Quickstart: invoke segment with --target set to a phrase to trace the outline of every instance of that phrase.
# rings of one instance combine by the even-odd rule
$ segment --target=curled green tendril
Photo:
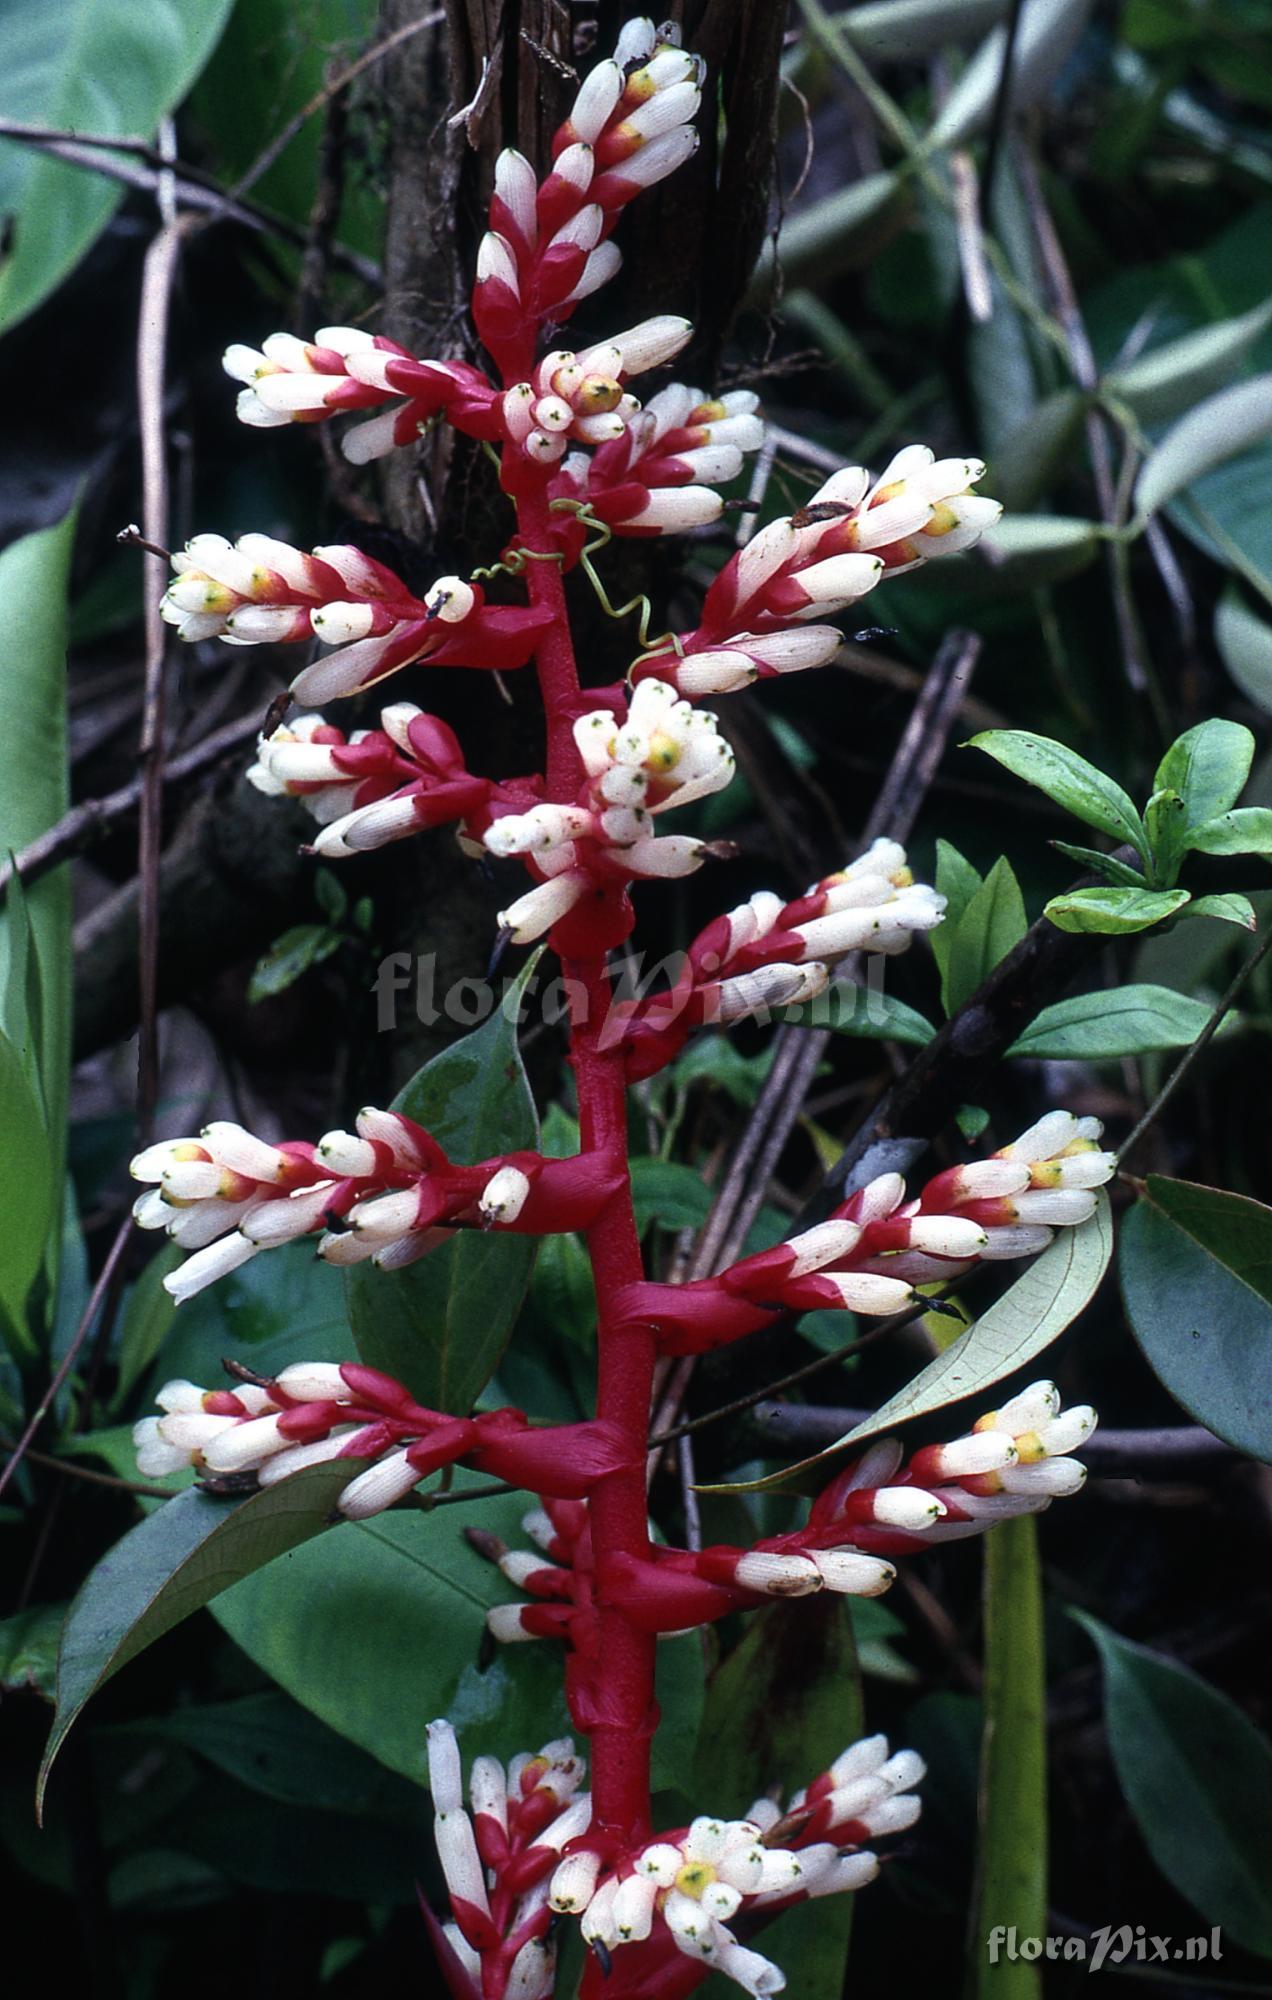
[[[612,604],[607,590],[591,559],[613,540],[613,530],[583,503],[560,498],[550,503],[550,511],[573,513],[582,528],[594,531],[593,538],[585,543],[579,557],[579,565],[591,585],[604,614],[616,621],[639,612],[637,636],[639,645],[647,652],[664,650],[670,644],[680,658],[684,652],[677,635],[667,631],[651,638],[649,628],[653,613],[652,601],[643,592],[617,608]]]
[[[493,565],[477,567],[470,572],[470,580],[475,581],[503,574],[520,577],[529,561],[565,562],[563,551],[541,551],[519,546],[508,550],[503,559]]]

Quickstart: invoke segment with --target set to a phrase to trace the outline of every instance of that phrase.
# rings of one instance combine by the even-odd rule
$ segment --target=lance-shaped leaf
[[[975,1883],[976,1917],[969,1931],[972,2000],[1033,2000],[1043,1992],[1038,1963],[1010,1955],[991,1964],[985,1941],[1002,1925],[1024,1937],[1044,1936],[1047,1907],[1047,1790],[1043,1605],[1035,1520],[1025,1516],[999,1524],[985,1536],[983,1582],[985,1679],[978,1810],[979,1832]]]
[[[1253,733],[1242,725],[1212,717],[1184,733],[1173,742],[1157,768],[1153,788],[1174,790],[1183,800],[1187,824],[1193,827],[1228,812],[1235,804],[1250,775],[1255,745]]]
[[[1056,927],[1066,932],[1111,935],[1133,934],[1150,928],[1181,911],[1190,901],[1189,892],[1181,889],[1158,891],[1111,886],[1074,890],[1053,899],[1045,906],[1044,913]]]
[[[1009,1056],[1039,1060],[1107,1060],[1184,1047],[1194,1041],[1210,1019],[1210,1006],[1161,985],[1134,984],[1071,997],[1044,1008],[1007,1052]]]
[[[988,730],[970,739],[970,747],[978,748],[1088,824],[1118,840],[1130,843],[1146,856],[1146,839],[1140,816],[1128,794],[1116,782],[1064,744],[1032,732],[1012,730]]]
[[[1267,1391],[1272,1354],[1272,1208],[1242,1195],[1150,1174],[1143,1198],[1126,1218],[1121,1234],[1120,1275],[1129,1321],[1137,1343],[1164,1386],[1196,1420],[1244,1452],[1272,1461],[1272,1399]]]
[[[1093,1617],[1072,1611],[1099,1649],[1104,1672],[1106,1729],[1119,1784],[1153,1860],[1181,1895],[1229,1940],[1250,1951],[1272,1957],[1272,1881],[1265,1862],[1272,1851],[1272,1743],[1228,1698],[1178,1662],[1120,1637]]]
[[[1126,403],[1144,425],[1166,423],[1230,383],[1234,370],[1272,323],[1272,301],[1266,301],[1243,314],[1200,328],[1162,345],[1105,377],[1104,387],[1120,401]]]
[[[1012,101],[1018,110],[1040,99],[1075,48],[1090,12],[1090,0],[1023,0],[1012,58]],[[983,129],[991,117],[1007,52],[1006,30],[999,26],[986,39],[952,89],[926,141],[934,151],[961,146]]]
[[[1265,714],[1272,713],[1272,624],[1249,608],[1231,587],[1221,599],[1215,614],[1214,627],[1215,643],[1226,668],[1242,692]]]
[[[1261,807],[1246,807],[1223,812],[1216,817],[1192,828],[1186,838],[1186,845],[1193,850],[1216,855],[1256,854],[1265,856],[1272,853],[1272,809]]]
[[[361,1359],[406,1383],[420,1401],[431,1407],[466,1413],[496,1367],[519,1311],[534,1260],[535,1241],[528,1235],[467,1229],[415,1265],[387,1274],[366,1263],[347,1273],[347,1296],[351,1322]],[[537,1117],[515,1037],[517,1005],[537,959],[531,958],[509,997],[480,1028],[448,1047],[421,1069],[392,1105],[426,1128],[454,1160],[467,1165],[502,1152],[533,1148],[538,1138]]]
[[[906,1046],[922,1047],[932,1040],[937,1030],[922,1014],[898,999],[876,988],[834,981],[822,993],[800,1007],[784,1010],[781,1017],[787,1026],[816,1028],[863,1039],[893,1041]]]
[[[763,1479],[705,1488],[709,1491],[747,1492],[782,1487],[831,1457],[895,1430],[899,1424],[981,1395],[1035,1359],[1065,1330],[1093,1298],[1113,1254],[1113,1231],[1107,1194],[1097,1192],[1095,1213],[1085,1223],[1058,1231],[1055,1241],[1027,1266],[1006,1293],[981,1317],[875,1413],[820,1452]]]
[[[56,1715],[39,1774],[36,1808],[40,1811],[51,1767],[70,1729],[91,1696],[132,1659],[191,1614],[245,1576],[326,1529],[338,1494],[362,1467],[362,1461],[346,1460],[309,1468],[240,1502],[215,1498],[195,1487],[182,1492],[142,1520],[93,1569],[71,1606],[63,1628],[58,1662]]]
[[[1176,423],[1147,455],[1135,486],[1135,505],[1141,518],[1151,514],[1217,466],[1272,434],[1272,373],[1266,373],[1203,400]]]

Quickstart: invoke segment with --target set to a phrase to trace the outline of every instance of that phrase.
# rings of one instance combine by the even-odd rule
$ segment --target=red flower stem
[[[600,1481],[588,1504],[594,1555],[599,1567],[610,1555],[650,1556],[644,1462],[656,1356],[653,1328],[618,1311],[619,1296],[644,1275],[631,1195],[622,1050],[614,1041],[606,1048],[603,1031],[611,999],[604,954],[564,963],[567,990],[571,996],[571,1056],[578,1089],[581,1147],[610,1158],[622,1181],[584,1235],[592,1267],[598,1319],[597,1417],[617,1429],[627,1444],[625,1468]],[[637,1628],[620,1608],[603,1606],[598,1610],[595,1649],[570,1678],[574,1724],[591,1738],[593,1828],[632,1846],[649,1836],[650,1746],[656,1715],[654,1695],[655,1638]],[[548,797],[561,803],[574,800],[583,775],[572,733],[579,686],[561,567],[556,561],[530,561],[525,569],[531,603],[551,608],[555,617],[535,655],[546,715]],[[532,551],[551,548],[547,493],[543,489],[518,496],[518,526],[523,545]]]

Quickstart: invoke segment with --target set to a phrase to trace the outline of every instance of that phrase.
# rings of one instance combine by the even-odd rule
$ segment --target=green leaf
[[[821,994],[802,1006],[784,1010],[780,1018],[788,1026],[820,1029],[868,1040],[891,1041],[920,1048],[930,1042],[937,1030],[924,1016],[905,1003],[875,987],[833,981]]]
[[[866,0],[863,4],[837,16],[835,26],[856,48],[878,60],[895,59],[910,61],[984,33],[995,25],[1008,12],[1008,0]]]
[[[1272,434],[1272,372],[1223,390],[1194,406],[1148,453],[1137,479],[1134,496],[1137,513],[1142,518],[1152,514],[1208,472]]]
[[[0,598],[22,642],[9,648],[0,685],[0,852],[19,850],[59,821],[68,805],[65,697],[66,596],[75,524],[74,509],[58,525],[15,542],[0,555]],[[70,1067],[71,902],[69,868],[55,869],[25,892],[24,900],[40,968],[42,1026],[37,1038],[54,1176],[61,1179]],[[7,985],[10,962],[10,913],[0,911],[0,991]],[[9,11],[31,23],[47,11],[10,6]],[[0,184],[0,213],[5,205]]]
[[[1272,624],[1249,609],[1235,590],[1230,587],[1221,598],[1215,614],[1214,635],[1216,646],[1230,675],[1244,694],[1266,714],[1272,714]]]
[[[1192,899],[1180,914],[1183,919],[1207,917],[1236,924],[1252,932],[1257,929],[1257,916],[1251,901],[1242,894],[1232,892]]]
[[[1080,573],[1094,560],[1105,538],[1101,524],[1084,518],[1046,515],[1006,515],[984,534],[977,550],[946,559],[955,565],[959,587],[992,598],[1046,587]],[[914,572],[914,581],[922,587],[943,587],[934,566]]]
[[[1177,881],[1186,828],[1186,809],[1184,801],[1178,792],[1168,789],[1159,789],[1152,794],[1145,807],[1144,820],[1147,836],[1153,859],[1152,870],[1155,881],[1162,887],[1171,887]]]
[[[1272,1957],[1272,1882],[1265,1864],[1272,1847],[1272,1744],[1230,1699],[1178,1662],[1120,1637],[1095,1618],[1073,1610],[1071,1614],[1097,1645],[1104,1671],[1106,1729],[1118,1781],[1152,1859],[1178,1892],[1229,1940],[1251,1952]]]
[[[1143,887],[1143,873],[1099,850],[1053,838],[1049,844],[1054,848],[1079,864],[1103,875],[1110,884],[1135,888]]]
[[[1069,1060],[1106,1061],[1188,1046],[1208,1023],[1212,1009],[1201,1002],[1159,985],[1132,984],[1065,999],[1044,1009],[1007,1052],[1009,1056],[1039,1060]]]
[[[992,1964],[985,1943],[999,1927],[1013,1928],[1020,1937],[1045,1937],[1047,1906],[1047,1778],[1043,1608],[1035,1521],[1025,1516],[998,1524],[984,1538],[984,1713],[978,1798],[979,1833],[976,1878],[976,1914],[969,1933],[970,1991],[976,2000],[1034,2000],[1042,1991],[1039,1963],[1005,1955]]]
[[[26,1304],[31,1287],[43,1263],[57,1205],[54,1170],[44,1109],[34,1096],[20,1057],[6,1037],[0,1034],[0,1130],[5,1136],[0,1148],[0,1210],[5,1220],[0,1235],[0,1309],[15,1354],[30,1356],[37,1352],[37,1343],[27,1321]]]
[[[561,1687],[560,1654],[552,1645],[501,1646],[485,1672],[479,1667],[487,1608],[511,1595],[498,1569],[475,1553],[463,1536],[467,1525],[488,1530],[516,1546],[525,1544],[519,1523],[526,1507],[525,1495],[513,1493],[439,1508],[432,1512],[391,1512],[359,1524],[342,1524],[327,1536],[244,1579],[215,1603],[215,1619],[253,1661],[298,1703],[391,1769],[420,1783],[426,1780],[425,1722],[433,1715],[446,1714],[459,1732],[464,1756],[530,1747],[570,1730]],[[460,1470],[456,1486],[479,1482]]]
[[[419,1262],[399,1272],[382,1272],[366,1263],[346,1273],[349,1312],[361,1359],[406,1383],[419,1400],[430,1407],[466,1413],[499,1362],[524,1297],[534,1259],[535,1240],[528,1235],[466,1230]],[[472,1163],[499,1153],[535,1147],[539,1135],[535,1108],[517,1045],[516,1014],[521,995],[538,959],[535,954],[508,997],[484,1025],[454,1043],[423,1067],[394,1101],[394,1108],[417,1120],[460,1163]]]
[[[1272,1359],[1272,1209],[1242,1195],[1150,1174],[1143,1198],[1127,1216],[1121,1232],[1120,1276],[1130,1327],[1150,1366],[1170,1393],[1200,1423],[1251,1456],[1272,1461],[1272,1411],[1267,1394],[1268,1369]]]
[[[312,1241],[301,1240],[269,1250],[174,1310],[156,1356],[151,1381],[155,1386],[175,1376],[213,1387],[224,1380],[220,1363],[226,1355],[243,1361],[261,1375],[274,1375],[290,1363],[318,1358],[339,1362],[358,1358],[348,1321],[342,1274],[315,1256]],[[138,1287],[156,1285],[162,1272],[152,1269],[143,1274]],[[163,1325],[163,1303],[155,1298],[152,1311],[159,1328]],[[151,1309],[144,1297],[137,1308],[148,1320]],[[147,1343],[158,1327],[146,1332]]]
[[[277,938],[255,966],[248,985],[248,1001],[254,1004],[285,991],[313,967],[327,961],[344,943],[344,937],[325,924],[304,924],[292,928]]]
[[[899,1424],[981,1395],[1018,1370],[1030,1364],[1075,1320],[1094,1296],[1112,1256],[1113,1236],[1108,1196],[1100,1190],[1094,1215],[1084,1224],[1058,1231],[1054,1242],[1026,1267],[1004,1295],[877,1411],[824,1450],[763,1479],[704,1489],[708,1491],[761,1491],[782,1486],[831,1457],[893,1431]]]
[[[890,210],[905,201],[903,184],[896,172],[882,171],[868,175],[803,208],[800,213],[783,224],[776,250],[771,239],[767,240],[753,270],[749,296],[759,300],[769,295],[779,263],[785,284],[794,287],[813,277],[820,285],[827,276],[854,263],[865,250],[880,238]]]
[[[711,1676],[693,1783],[693,1797],[717,1814],[742,1815],[756,1793],[780,1781],[785,1794],[811,1781],[863,1733],[863,1715],[852,1620],[845,1603],[826,1594],[803,1605],[800,1618],[790,1618],[788,1607],[770,1604],[753,1615],[740,1642]],[[761,1949],[796,1974],[801,2000],[838,2000],[843,1989],[853,1898],[841,1895],[812,1902],[781,1917],[758,1941]],[[719,2000],[737,1989],[718,1981]]]
[[[69,1731],[90,1697],[127,1663],[230,1585],[325,1530],[337,1495],[360,1468],[361,1461],[348,1460],[311,1467],[240,1502],[221,1500],[195,1488],[182,1492],[142,1520],[93,1569],[67,1613],[58,1659],[57,1710],[39,1776],[36,1810],[40,1812],[51,1767]]]
[[[231,0],[63,0],[60,5],[30,6],[23,0],[0,0],[0,35],[7,51],[0,81],[0,115],[25,122],[92,133],[149,138],[186,93],[214,47],[230,9]],[[17,218],[13,255],[0,272],[0,326],[12,327],[49,295],[81,259],[120,203],[122,192],[117,182],[7,140],[0,142],[0,210]]]
[[[939,838],[936,845],[935,889],[947,899],[943,922],[929,934],[930,947],[940,975],[942,1005],[949,1011],[947,993],[948,966],[954,938],[963,912],[983,881],[981,873],[948,841]]]
[[[1249,777],[1256,742],[1251,731],[1238,723],[1212,718],[1185,732],[1171,745],[1159,765],[1154,780],[1154,789],[1171,789],[1181,796],[1190,828],[1226,812],[1234,805]]]
[[[1261,807],[1235,808],[1194,827],[1188,833],[1186,844],[1189,848],[1201,852],[1220,855],[1253,854],[1272,855],[1272,809]]]
[[[1123,935],[1142,931],[1173,916],[1189,902],[1189,893],[1181,889],[1162,891],[1109,887],[1074,890],[1053,899],[1045,906],[1044,913],[1057,927],[1066,932]]]
[[[31,1689],[50,1702],[54,1700],[58,1643],[67,1608],[65,1604],[48,1604],[30,1607],[0,1621],[0,1691],[9,1692]]]
[[[177,1245],[167,1242],[149,1262],[129,1292],[121,1318],[117,1364],[117,1384],[113,1403],[121,1409],[173,1330],[176,1303],[163,1286],[163,1279],[183,1263],[183,1253]]]
[[[998,963],[1014,948],[1029,926],[1019,885],[1006,857],[1001,857],[965,906],[949,946],[947,965],[942,981],[942,999],[948,1013],[954,1013],[977,991]]]
[[[1067,61],[1078,41],[1090,10],[1090,0],[1028,0],[1021,10],[1013,54],[1012,73],[1013,103],[1020,109],[1039,100]],[[950,92],[924,144],[933,151],[960,147],[985,128],[998,95],[1006,45],[1006,30],[998,26],[985,39]]]
[[[1169,421],[1230,383],[1233,372],[1272,323],[1272,302],[1265,302],[1245,313],[1193,331],[1158,346],[1139,359],[1105,377],[1103,387],[1128,406],[1142,424],[1154,426]]]
[[[970,746],[980,749],[1080,819],[1120,842],[1129,842],[1144,856],[1146,844],[1143,826],[1135,806],[1121,786],[1059,741],[1026,731],[989,730],[970,738]]]
[[[640,1155],[630,1161],[633,1200],[638,1230],[642,1233],[654,1221],[671,1230],[701,1227],[711,1207],[711,1191],[696,1170],[684,1163]]]

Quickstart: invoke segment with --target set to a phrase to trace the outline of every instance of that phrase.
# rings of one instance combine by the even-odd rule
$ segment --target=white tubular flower
[[[478,1201],[479,1211],[484,1224],[510,1226],[516,1222],[530,1193],[531,1185],[529,1178],[520,1170],[506,1165],[498,1170],[482,1191]]]
[[[1016,1457],[997,1473],[1001,1490],[1022,1499],[1036,1499],[1039,1504],[1078,1491],[1085,1480],[1085,1468],[1070,1456],[1094,1431],[1099,1420],[1091,1405],[1078,1405],[1062,1411],[1059,1393],[1054,1383],[1043,1381],[1034,1384],[998,1410],[982,1416],[973,1427],[975,1436],[1011,1439]]]
[[[690,485],[653,490],[639,511],[625,518],[622,525],[626,529],[651,531],[658,533],[679,533],[710,524],[721,517],[724,503],[721,495],[709,488]]]
[[[823,962],[812,961],[794,965],[772,963],[722,981],[717,990],[716,1018],[724,1025],[782,1008],[801,1005],[817,996],[829,984],[829,971]]]
[[[539,884],[498,913],[497,921],[501,930],[507,931],[515,944],[529,944],[550,930],[586,892],[586,878],[580,873],[566,873]]]

